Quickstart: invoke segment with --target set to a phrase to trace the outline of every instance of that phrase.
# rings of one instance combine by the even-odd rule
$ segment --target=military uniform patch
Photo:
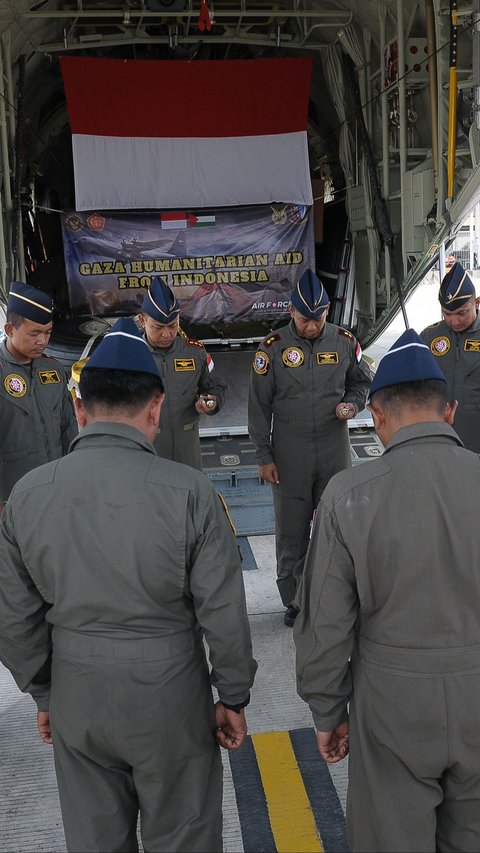
[[[451,345],[449,338],[444,336],[440,336],[432,340],[430,347],[432,353],[436,356],[443,356],[447,354],[450,349]]]
[[[275,333],[264,340],[263,344],[265,347],[269,347],[274,343],[281,340],[282,339],[280,334],[276,333]]]
[[[289,347],[282,351],[282,360],[285,366],[294,368],[298,367],[302,365],[304,361],[304,355],[301,349],[294,347]]]
[[[352,333],[346,329],[342,327],[338,327],[338,334],[353,339],[354,337]]]
[[[466,339],[464,345],[464,349],[465,351],[474,352],[480,352],[480,340],[472,339]]]
[[[204,345],[199,341],[192,339],[187,338],[186,340],[188,344],[202,349],[205,349]]]
[[[254,358],[253,367],[254,371],[259,375],[263,375],[267,373],[269,368],[270,362],[268,355],[258,350]]]
[[[339,354],[336,352],[317,352],[317,364],[339,364]]]
[[[193,371],[196,369],[195,364],[195,360],[192,358],[185,358],[183,359],[174,359],[174,371],[179,372]]]
[[[27,384],[23,377],[17,374],[8,374],[4,380],[4,386],[7,392],[12,396],[16,398],[23,397],[27,391]]]
[[[53,369],[52,370],[38,371],[38,374],[41,384],[57,384],[61,382],[61,378],[57,370]]]

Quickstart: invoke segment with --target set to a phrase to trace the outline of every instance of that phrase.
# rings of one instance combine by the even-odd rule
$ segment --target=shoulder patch
[[[194,339],[186,338],[186,341],[189,345],[194,346],[198,348],[205,349],[204,345],[200,342]]]
[[[236,529],[233,522],[226,502],[224,498],[221,493],[217,493],[224,509],[234,535],[236,536]]]
[[[273,344],[282,340],[282,336],[278,333],[274,333],[265,339],[264,340],[262,344],[263,346],[268,347],[272,346]]]
[[[430,325],[426,327],[425,331],[429,329],[433,329],[438,327],[442,321],[437,321],[437,322]]]
[[[337,327],[339,335],[344,336],[353,340],[356,340],[354,336],[351,332],[344,328],[339,326],[340,327]]]

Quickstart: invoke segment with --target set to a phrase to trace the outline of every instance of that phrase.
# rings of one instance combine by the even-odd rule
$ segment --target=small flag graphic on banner
[[[215,226],[215,215],[197,215],[192,213],[180,212],[161,213],[160,217],[162,230],[180,230],[195,227],[200,227]]]

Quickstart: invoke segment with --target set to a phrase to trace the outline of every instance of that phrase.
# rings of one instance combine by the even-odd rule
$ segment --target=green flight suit
[[[58,458],[67,453],[70,442],[78,433],[71,395],[67,388],[68,378],[65,368],[58,360],[45,356],[33,360],[28,364],[20,364],[8,350],[4,339],[0,344],[0,502],[6,501],[15,482],[30,470],[48,461]]]
[[[480,849],[480,732],[477,715],[480,699],[480,528],[475,519],[480,492],[480,456],[463,448],[454,430],[443,422],[429,422],[403,427],[391,439],[381,457],[334,476],[322,496],[296,602],[300,609],[293,628],[297,654],[297,682],[299,695],[309,704],[318,731],[332,731],[350,715],[349,780],[347,798],[347,832],[352,853],[461,851],[471,853]]]
[[[17,482],[6,506],[0,530],[0,658],[13,675],[20,689],[31,693],[40,710],[49,710],[53,733],[55,764],[68,851],[136,851],[137,812],[139,808],[145,851],[222,851],[222,764],[216,739],[212,683],[225,703],[236,704],[246,700],[255,672],[238,547],[224,508],[209,479],[201,473],[156,456],[153,446],[136,428],[113,423],[94,423],[82,430],[66,457],[36,469]],[[202,637],[209,648],[210,674]]]
[[[429,346],[447,380],[449,398],[458,400],[458,406],[455,417],[454,427],[466,448],[480,454],[480,319],[478,314],[473,326],[461,333],[454,332],[443,320],[428,327],[419,334]]]
[[[311,520],[325,486],[332,475],[352,465],[347,421],[339,421],[335,414],[335,407],[343,401],[353,403],[358,411],[363,409],[372,375],[369,366],[362,356],[359,344],[351,333],[340,327],[327,322],[318,338],[310,340],[300,337],[292,320],[288,325],[267,337],[260,345],[252,366],[248,408],[249,433],[256,450],[256,459],[259,466],[275,461],[281,482],[273,487],[277,567],[277,584],[283,604],[288,607],[293,602],[309,541]]]
[[[195,404],[200,394],[214,394],[217,398],[217,407],[212,414],[216,414],[224,403],[228,385],[213,369],[213,361],[201,343],[187,337],[180,331],[170,347],[164,349],[149,347],[161,375],[165,389],[165,398],[162,408],[159,430],[154,445],[159,456],[189,465],[202,471],[201,448],[199,434],[199,415],[195,408]]]

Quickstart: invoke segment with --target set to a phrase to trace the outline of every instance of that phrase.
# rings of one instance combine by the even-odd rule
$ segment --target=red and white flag
[[[61,65],[72,133],[76,203],[77,210],[110,209],[184,209],[286,202],[309,205],[313,203],[307,144],[307,120],[312,62],[310,58],[208,61],[124,60],[63,56]]]

